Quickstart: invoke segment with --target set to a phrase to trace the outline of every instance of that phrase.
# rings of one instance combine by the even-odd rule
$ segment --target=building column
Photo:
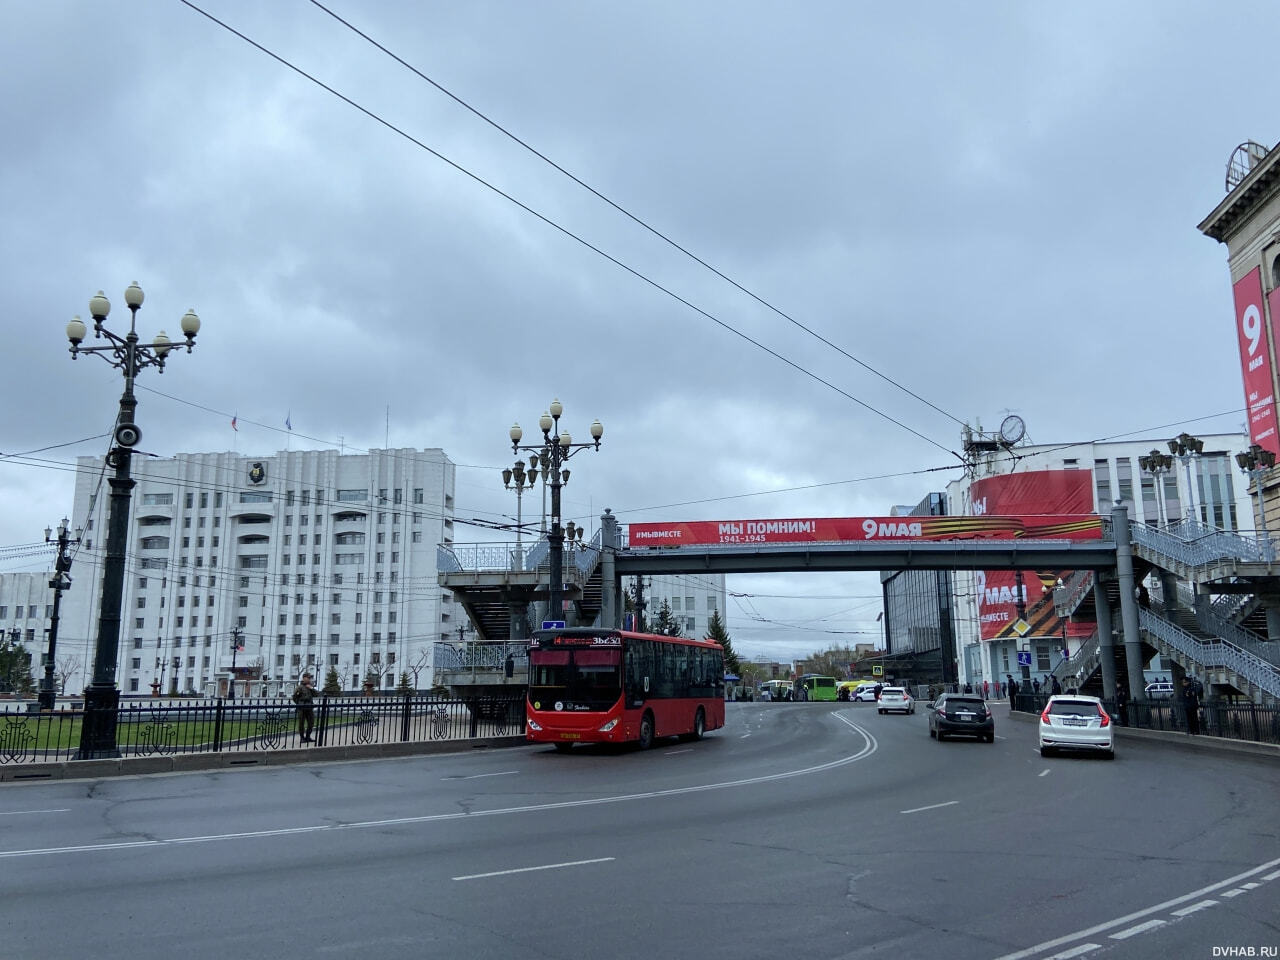
[[[509,641],[522,641],[530,639],[528,617],[529,602],[525,599],[510,596],[508,600],[509,622]]]
[[[1111,699],[1115,697],[1117,688],[1115,662],[1115,649],[1111,610],[1104,583],[1100,580],[1096,575],[1093,588],[1099,644],[1099,654],[1104,698]]]
[[[1127,508],[1119,501],[1112,509],[1112,529],[1116,544],[1117,574],[1129,691],[1132,700],[1143,699],[1145,688],[1142,661],[1141,640],[1133,563],[1131,536]]]

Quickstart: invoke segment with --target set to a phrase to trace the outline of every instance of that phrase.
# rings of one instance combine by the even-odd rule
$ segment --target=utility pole
[[[235,696],[236,662],[237,654],[242,647],[241,642],[241,631],[238,626],[232,629],[232,650],[233,658],[227,698],[234,700]]]
[[[38,699],[42,711],[53,711],[56,701],[56,685],[54,675],[57,634],[60,614],[60,602],[62,591],[69,588],[71,584],[69,573],[72,564],[71,545],[80,543],[78,530],[76,539],[69,539],[67,521],[65,517],[55,532],[47,527],[45,531],[45,542],[57,544],[54,575],[48,585],[55,591],[48,633],[48,645]]]

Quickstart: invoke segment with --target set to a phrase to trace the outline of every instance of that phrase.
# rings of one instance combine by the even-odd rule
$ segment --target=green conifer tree
[[[331,665],[325,677],[321,692],[327,695],[340,695],[342,692],[340,680],[336,666]]]
[[[664,599],[656,621],[650,625],[653,633],[668,636],[682,636],[681,622],[672,614],[668,601]]]
[[[707,638],[720,644],[724,650],[724,659],[726,670],[736,675],[740,675],[741,669],[740,661],[733,649],[731,639],[717,609],[712,615],[709,621],[707,631]]]
[[[397,692],[403,695],[409,695],[415,692],[407,671],[402,671],[399,677],[397,688]]]

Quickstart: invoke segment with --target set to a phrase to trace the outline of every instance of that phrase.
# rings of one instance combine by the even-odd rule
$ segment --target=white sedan
[[[874,685],[867,685],[856,690],[853,695],[852,699],[857,702],[875,702],[877,698]]]
[[[1046,757],[1060,749],[1100,752],[1108,759],[1114,759],[1114,725],[1100,698],[1076,694],[1051,696],[1039,719],[1039,743],[1041,755]]]
[[[915,708],[913,699],[903,687],[883,687],[878,703],[878,712],[882,715],[888,712],[901,712],[907,714],[913,714]]]

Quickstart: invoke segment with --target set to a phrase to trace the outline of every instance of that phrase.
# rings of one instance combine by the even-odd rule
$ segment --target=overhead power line
[[[392,132],[433,156],[486,189],[496,194],[548,226],[691,310],[805,376],[916,437],[963,462],[961,455],[845,390],[757,340],[616,257],[468,169],[361,104],[201,8],[190,0],[178,0],[191,9]]]
[[[312,4],[481,120],[528,151],[603,202],[651,234],[672,247],[772,312],[867,371],[961,426],[964,422],[842,348],[733,278],[601,192],[417,68],[344,18],[317,0],[309,0]]]

